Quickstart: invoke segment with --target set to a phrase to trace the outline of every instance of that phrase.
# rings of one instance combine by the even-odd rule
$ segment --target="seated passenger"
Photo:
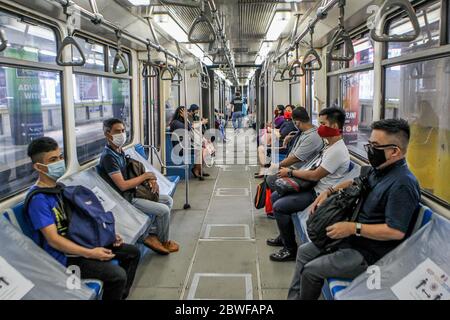
[[[342,131],[345,121],[346,114],[342,109],[334,108],[326,108],[321,111],[319,115],[319,121],[321,125],[318,130],[318,134],[323,138],[327,140],[328,144],[323,153],[319,167],[314,170],[294,170],[290,168],[280,168],[278,175],[280,178],[289,176],[311,181],[316,181],[317,185],[311,189],[292,194],[288,194],[281,198],[276,191],[272,195],[272,199],[274,215],[277,221],[278,228],[282,239],[268,240],[268,244],[274,246],[284,246],[280,251],[271,255],[270,259],[274,261],[284,261],[295,260],[297,252],[297,245],[295,237],[295,231],[291,215],[307,208],[316,199],[317,195],[339,182],[349,170],[350,158],[348,150],[342,138]]]
[[[330,277],[341,278],[353,278],[365,271],[368,266],[373,264],[400,244],[410,234],[417,218],[413,216],[419,206],[420,196],[420,188],[416,179],[408,167],[405,158],[407,152],[410,135],[410,129],[408,123],[404,120],[389,119],[378,121],[372,124],[372,132],[369,143],[365,146],[372,169],[369,174],[369,183],[371,190],[366,197],[356,222],[339,222],[327,228],[327,236],[333,239],[346,239],[338,245],[337,251],[330,254],[324,254],[312,243],[305,244],[299,247],[296,263],[296,268],[287,299],[298,299],[307,300],[318,299],[325,279]],[[353,181],[347,181],[323,191],[313,204],[312,214],[314,214],[315,208],[323,203],[330,194],[350,186]]]
[[[276,129],[280,129],[285,120],[284,115],[284,106],[282,105],[278,105],[275,107],[274,114],[275,118],[274,119],[274,128]]]
[[[113,118],[104,121],[103,128],[107,143],[100,158],[99,165],[102,177],[118,192],[123,195],[128,191],[134,189],[146,181],[148,181],[153,191],[159,192],[159,187],[155,175],[149,172],[135,178],[127,179],[127,163],[122,147],[125,143],[127,138],[124,124],[122,120]],[[151,227],[148,235],[143,241],[145,245],[160,254],[166,255],[179,250],[179,246],[175,241],[169,240],[169,234],[170,212],[173,205],[173,201],[171,197],[167,195],[160,194],[158,202],[148,200],[131,196],[130,203],[140,210],[148,215],[154,215],[155,217],[153,226]]]
[[[292,120],[293,107],[291,105],[287,105],[284,112],[284,117],[285,121],[283,123],[280,127],[279,131],[280,135],[280,144],[283,144],[284,140],[290,133],[294,132],[298,131],[297,130],[293,121]]]
[[[38,193],[31,197],[26,214],[30,219],[33,231],[33,241],[40,246],[48,253],[65,267],[75,265],[80,268],[82,279],[100,279],[103,283],[103,300],[114,300],[125,299],[128,295],[134,279],[140,256],[140,252],[134,245],[124,244],[120,236],[116,235],[116,242],[109,248],[98,247],[92,249],[83,247],[66,238],[69,222],[65,212],[62,197],[55,194],[48,194]],[[56,182],[66,171],[64,159],[56,141],[48,137],[43,137],[32,141],[28,147],[28,155],[32,161],[34,170],[38,173],[39,177],[36,183],[29,192],[39,188],[56,188]],[[119,260],[119,266],[110,262],[113,258]]]
[[[278,171],[279,167],[284,168],[292,167],[298,169],[316,155],[323,147],[323,141],[317,132],[317,128],[310,123],[310,118],[305,108],[301,107],[295,108],[292,115],[293,119],[293,123],[295,127],[299,132],[295,131],[295,133],[287,136],[284,141],[283,147],[289,150],[289,155],[277,165],[273,163],[268,170],[261,166],[259,172],[254,176],[259,179],[265,175],[269,175],[267,179],[269,186],[272,190],[274,189],[273,185],[278,176],[277,174],[271,174]],[[290,140],[294,140],[292,144]],[[287,147],[291,144],[291,148]]]

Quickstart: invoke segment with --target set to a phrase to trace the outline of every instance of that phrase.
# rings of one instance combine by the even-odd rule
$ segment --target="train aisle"
[[[167,256],[152,254],[146,256],[140,265],[130,299],[285,299],[294,266],[294,262],[276,263],[269,260],[269,254],[275,250],[265,244],[266,239],[277,235],[276,222],[267,218],[263,210],[255,210],[252,203],[256,185],[262,181],[253,179],[253,173],[257,171],[256,162],[256,149],[252,152],[245,152],[239,148],[246,140],[256,145],[256,134],[249,128],[235,134],[233,129],[227,129],[228,144],[219,144],[217,154],[222,153],[227,156],[218,162],[215,168],[205,170],[212,175],[202,182],[191,179],[190,188],[190,201],[192,209],[182,210],[184,199],[184,185],[180,183],[175,196],[175,204],[171,222],[171,237],[181,244],[181,251]]]

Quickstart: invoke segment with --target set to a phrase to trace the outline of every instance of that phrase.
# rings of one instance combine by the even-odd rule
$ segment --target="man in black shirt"
[[[408,124],[405,120],[390,119],[378,121],[372,124],[372,133],[368,144],[364,146],[368,154],[368,159],[372,167],[369,176],[370,191],[366,198],[356,222],[339,222],[327,228],[327,236],[332,239],[345,239],[336,251],[330,254],[325,254],[312,243],[303,244],[298,250],[296,268],[289,292],[288,299],[318,299],[325,278],[353,278],[365,271],[368,266],[374,263],[396,247],[409,236],[416,221],[420,198],[420,188],[417,180],[408,168],[405,158],[410,136],[410,129]],[[346,181],[324,192],[313,202],[311,215],[332,193],[351,185],[352,181]]]
[[[237,130],[241,128],[242,126],[242,121],[243,113],[242,115],[243,107],[243,100],[240,92],[236,92],[236,95],[231,104],[233,105],[232,110],[233,114],[232,115],[232,121],[234,129]]]

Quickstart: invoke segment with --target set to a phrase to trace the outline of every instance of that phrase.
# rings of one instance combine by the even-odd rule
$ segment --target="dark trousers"
[[[124,244],[118,248],[112,248],[112,250],[115,255],[114,259],[119,260],[119,265],[114,264],[110,261],[103,261],[88,259],[81,257],[72,257],[68,258],[67,266],[77,265],[80,269],[82,279],[97,279],[103,281],[103,300],[118,300],[127,298],[131,287],[133,283],[140,256],[140,251],[135,245]]]
[[[271,198],[273,205],[274,216],[275,216],[282,240],[285,248],[292,252],[297,252],[297,245],[295,237],[295,228],[292,219],[292,214],[302,211],[312,204],[316,198],[316,194],[314,190],[309,190],[302,192],[289,194],[282,197],[276,192],[273,193]]]
[[[299,247],[296,260],[296,265],[292,281],[288,295],[288,300],[315,300],[319,298],[325,279],[330,277],[337,278],[344,278],[353,279],[367,270],[368,264],[362,255],[356,250],[349,248],[342,248],[330,254],[323,255],[321,250],[316,247],[313,243],[306,243]]]

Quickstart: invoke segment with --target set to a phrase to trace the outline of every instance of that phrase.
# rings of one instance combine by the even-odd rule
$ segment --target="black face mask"
[[[377,168],[381,165],[385,163],[387,161],[384,150],[377,149],[373,148],[370,148],[368,151],[368,160],[372,167]]]

